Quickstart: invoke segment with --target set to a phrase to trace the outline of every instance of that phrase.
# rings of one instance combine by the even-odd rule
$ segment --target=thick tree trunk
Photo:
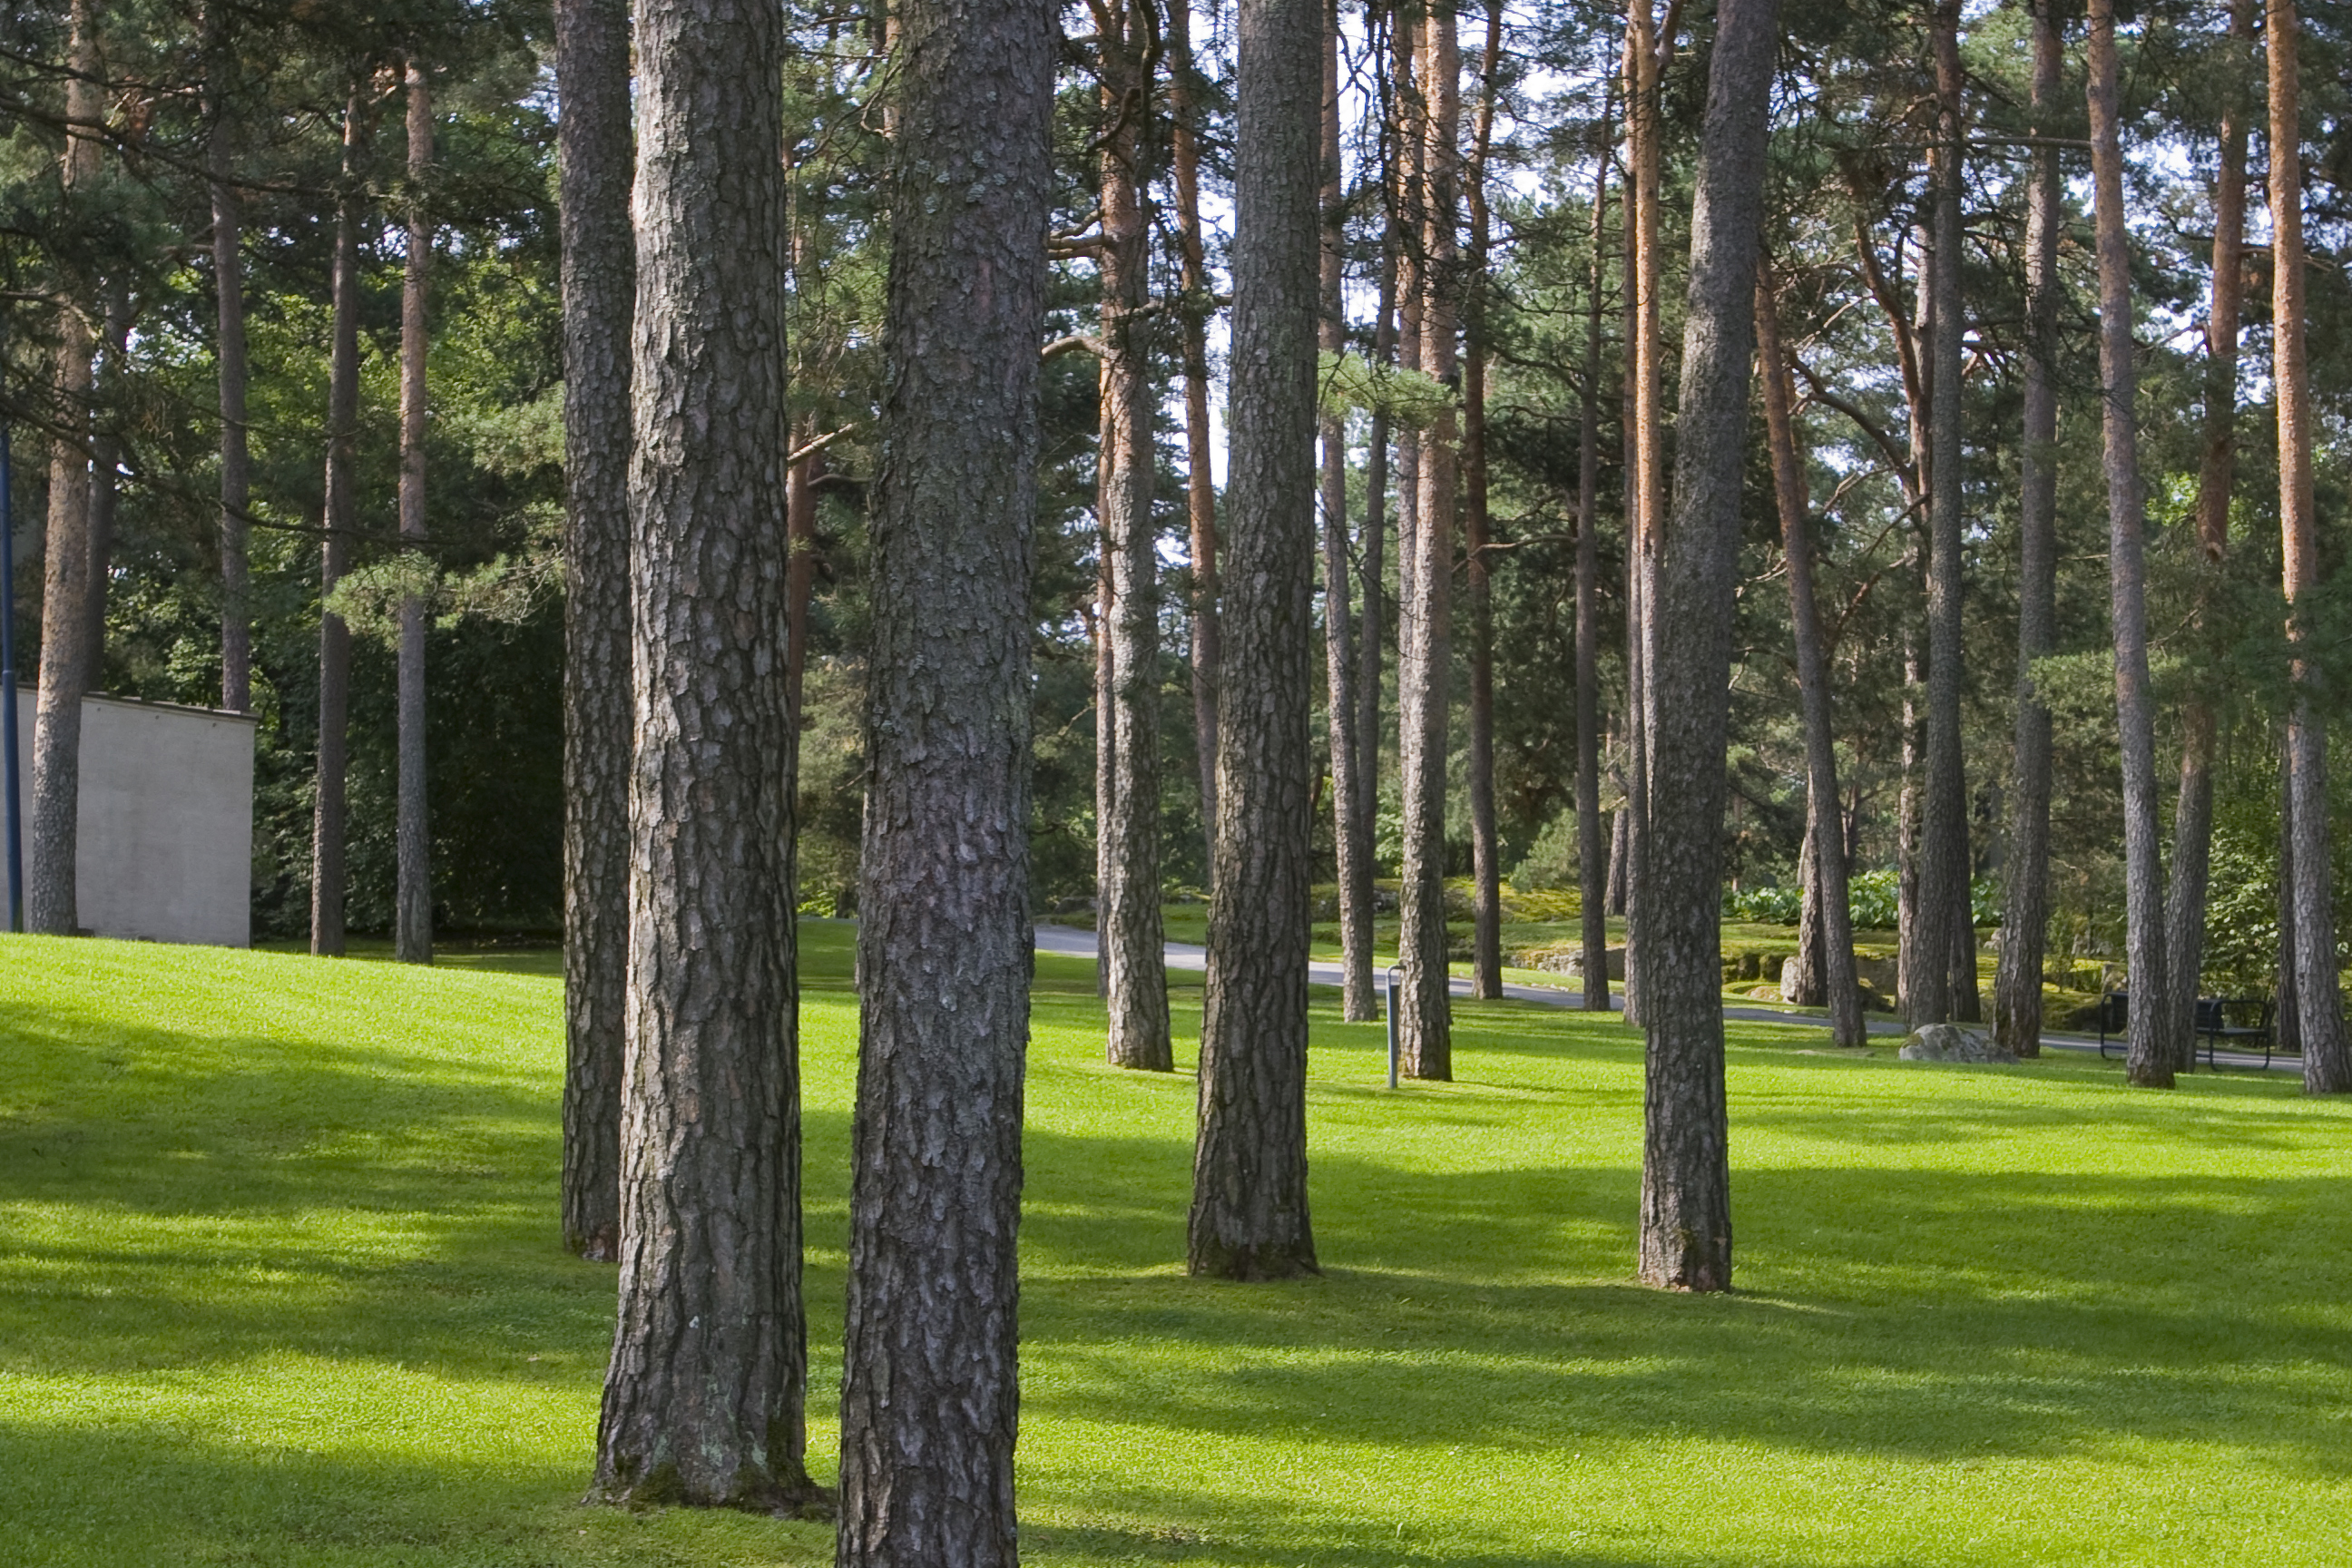
[[[2313,422],[2305,338],[2298,45],[2301,28],[2293,0],[2267,0],[2270,195],[2273,256],[2273,384],[2276,395],[2284,590],[2289,605],[2289,635],[2297,650],[2288,736],[2293,823],[2296,993],[2305,1089],[2311,1094],[2352,1092],[2352,1041],[2347,1041],[2337,964],[2327,826],[2326,733],[2317,694],[2322,674],[2316,662],[2300,654],[2308,629],[2294,605],[2319,585],[2312,443]]]
[[[1485,1000],[1502,996],[1500,942],[1499,847],[1495,803],[1495,708],[1486,425],[1486,283],[1492,226],[1485,188],[1496,103],[1502,29],[1501,0],[1487,0],[1487,23],[1481,65],[1481,91],[1464,185],[1470,216],[1470,249],[1462,269],[1465,331],[1461,379],[1464,404],[1460,476],[1470,622],[1470,729],[1466,776],[1473,847],[1474,923],[1472,994]]]
[[[1821,882],[1815,853],[1817,824],[1809,790],[1807,817],[1797,864],[1800,906],[1796,951],[1783,964],[1778,986],[1782,1001],[1799,1005],[1822,1006],[1825,996]]]
[[[2108,498],[2112,620],[2124,809],[2128,970],[2136,1004],[2129,1009],[2127,1080],[2137,1087],[2172,1087],[2178,1060],[2167,1006],[2170,994],[2165,969],[2164,876],[2158,826],[2145,595],[2144,502],[2137,449],[2135,346],[2128,239],[2124,215],[2114,0],[2091,0],[2086,56],[2099,287],[2104,469]]]
[[[79,927],[76,889],[82,700],[92,683],[98,658],[91,612],[91,488],[93,368],[96,338],[89,312],[98,289],[85,279],[79,301],[69,297],[58,309],[55,355],[57,433],[51,442],[42,608],[41,642],[26,845],[24,905],[26,930],[71,935]],[[102,143],[100,134],[77,129],[100,120],[105,107],[94,0],[71,0],[68,46],[72,72],[65,89],[69,129],[61,164],[61,183],[68,203],[100,177]]]
[[[1967,910],[1969,863],[1962,744],[1962,317],[1960,289],[1963,194],[1961,79],[1958,50],[1958,0],[1938,0],[1930,21],[1938,100],[1937,141],[1929,161],[1935,231],[1927,279],[1934,317],[1929,357],[1927,640],[1926,738],[1921,809],[1919,907],[1925,918],[1917,992],[1906,1000],[1906,1017],[1915,1025],[1976,1016],[1974,933]]]
[[[1343,1016],[1349,1021],[1370,1021],[1380,1017],[1372,960],[1372,835],[1365,789],[1358,773],[1363,756],[1356,736],[1360,712],[1355,698],[1356,661],[1350,608],[1353,576],[1348,548],[1346,423],[1341,415],[1326,414],[1321,420],[1320,519],[1323,542],[1324,619],[1327,662],[1327,721],[1342,956]],[[1325,5],[1321,126],[1322,219],[1319,271],[1320,347],[1334,355],[1345,350],[1343,252],[1345,214],[1339,121],[1339,16],[1335,4]]]
[[[1778,0],[1721,0],[1696,173],[1678,413],[1674,510],[1661,532],[1656,613],[1676,634],[1656,639],[1652,679],[1656,777],[1674,785],[1653,793],[1647,883],[1638,907],[1645,959],[1646,1075],[1639,1270],[1644,1283],[1670,1289],[1722,1290],[1731,1286],[1731,1240],[1720,973],[1719,913],[1731,627],[1736,615],[1740,497],[1755,315],[1754,289],[1769,96],[1778,44]]]
[[[2055,443],[2057,402],[2053,384],[2059,299],[2057,263],[2063,190],[2057,146],[2044,143],[2032,152],[2026,238],[2027,322],[2024,345],[2020,542],[2017,703],[2006,858],[2004,923],[1996,979],[1996,1037],[2021,1057],[2039,1057],[2048,906],[2053,744],[2053,717],[2038,689],[2033,662],[2056,651]],[[2033,63],[2032,121],[2037,135],[2048,135],[2058,114],[2063,45],[2054,0],[2040,0],[2032,6]]]
[[[560,0],[555,12],[564,345],[567,494],[564,705],[564,881],[566,1070],[563,1108],[562,1226],[566,1247],[584,1258],[609,1262],[618,1258],[620,1131],[629,909],[629,773],[633,742],[629,497],[631,333],[635,307],[635,242],[629,216],[632,166],[628,0]]]
[[[366,103],[362,87],[354,83],[347,101],[331,281],[331,303],[328,426],[320,576],[321,600],[331,594],[346,569],[357,520],[355,458],[359,383],[358,321],[359,291],[358,226],[360,221],[359,151],[365,137]],[[320,616],[317,745],[314,790],[311,947],[313,955],[341,955],[345,946],[347,741],[351,638],[343,618],[322,608]]]
[[[2219,169],[2215,185],[2211,294],[2206,328],[2203,439],[2196,510],[2200,562],[2195,611],[2199,630],[2209,631],[2228,546],[2229,513],[2235,472],[2235,413],[2243,288],[2244,229],[2252,55],[2259,0],[2231,0],[2229,82],[2219,132]],[[2171,984],[2171,1031],[2181,1070],[2193,1067],[2196,1004],[2201,978],[2212,819],[2213,772],[2219,718],[2211,694],[2199,690],[2183,705],[2183,739],[2167,914],[2168,976]]]
[[[1017,1425],[1017,1300],[1023,1089],[1034,942],[1027,902],[1030,583],[1038,440],[1035,357],[1043,324],[1056,28],[1050,9],[999,0],[908,0],[902,11],[901,127],[892,182],[894,222],[886,327],[885,469],[875,505],[873,571],[878,585],[868,708],[872,753],[861,892],[861,1067],[856,1124],[842,1429],[840,1568],[1012,1568],[1018,1562],[1013,1461]]]
[[[1222,689],[1216,889],[1211,918],[1188,1267],[1193,1274],[1256,1280],[1317,1271],[1307,1194],[1305,1094],[1310,876],[1308,690],[1313,628],[1318,143],[1320,0],[1240,0],[1236,16],[1237,87],[1229,486],[1229,578]]]
[[[1214,837],[1218,667],[1221,643],[1217,603],[1217,521],[1213,475],[1209,371],[1206,348],[1207,280],[1199,204],[1199,107],[1189,36],[1190,7],[1176,5],[1166,11],[1166,45],[1171,78],[1171,161],[1177,198],[1181,252],[1180,284],[1187,304],[1181,314],[1187,458],[1187,506],[1192,580],[1189,637],[1202,832],[1213,851]]]
[[[1610,916],[1624,917],[1627,912],[1628,880],[1628,846],[1632,816],[1630,805],[1622,805],[1612,816],[1611,838],[1607,880],[1606,910]]]
[[[408,195],[402,314],[400,417],[399,531],[404,549],[419,550],[426,534],[425,479],[428,322],[426,293],[433,238],[423,195],[434,153],[429,83],[424,68],[413,58],[405,66]],[[420,595],[404,593],[398,606],[395,957],[403,963],[430,963],[432,952],[430,839],[427,804],[425,676],[426,606]]]
[[[617,1326],[599,1422],[595,1493],[610,1502],[792,1510],[815,1497],[804,1468],[806,1356],[801,1288],[800,1119],[793,850],[795,747],[783,694],[784,226],[780,83],[784,34],[780,12],[708,0],[642,0],[637,8],[636,269],[631,495],[636,743],[631,789],[630,912]]]
[[[226,100],[235,58],[217,5],[209,9],[206,21],[215,28],[207,84],[207,171],[213,218],[212,249],[216,306],[216,348],[221,468],[218,542],[221,563],[222,706],[244,713],[251,709],[251,625],[247,516],[249,507],[250,465],[247,405],[248,372],[241,250],[241,213],[234,180],[234,125]]]
[[[1578,527],[1575,564],[1577,763],[1576,793],[1584,1009],[1604,1012],[1610,1008],[1606,921],[1613,855],[1605,860],[1600,805],[1598,449],[1602,300],[1605,274],[1603,246],[1610,170],[1608,112],[1606,107],[1596,138],[1598,151],[1590,239],[1591,247],[1580,430]]]
[[[1159,683],[1159,583],[1152,503],[1154,404],[1149,382],[1149,226],[1144,200],[1139,100],[1148,89],[1149,14],[1139,2],[1122,0],[1102,9],[1111,26],[1097,39],[1102,108],[1112,127],[1104,136],[1097,166],[1104,245],[1099,254],[1102,355],[1097,511],[1108,577],[1110,784],[1100,826],[1104,849],[1097,928],[1108,992],[1108,1059],[1115,1066],[1168,1072],[1173,1066],[1160,902]]]
[[[1444,885],[1448,866],[1445,798],[1449,756],[1453,543],[1457,497],[1457,424],[1451,407],[1439,410],[1418,434],[1416,512],[1411,553],[1412,605],[1400,654],[1399,695],[1403,855],[1399,952],[1402,987],[1399,1048],[1403,1075],[1422,1079],[1451,1079],[1450,987]],[[1456,372],[1453,272],[1455,251],[1459,63],[1451,5],[1434,10],[1422,20],[1419,68],[1425,111],[1419,124],[1420,370],[1449,384]]]
[[[1792,629],[1807,758],[1809,837],[1812,860],[1810,888],[1815,890],[1811,920],[1818,923],[1822,981],[1836,1044],[1857,1048],[1868,1043],[1854,963],[1826,651],[1814,591],[1809,487],[1795,432],[1795,395],[1779,329],[1777,303],[1768,278],[1759,269],[1755,303],[1759,363],[1761,368],[1769,437],[1789,580]]]

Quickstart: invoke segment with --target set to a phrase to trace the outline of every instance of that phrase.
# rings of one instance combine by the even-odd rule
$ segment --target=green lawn
[[[1827,1051],[1812,1028],[1737,1027],[1730,1067],[1740,1293],[1709,1300],[1653,1294],[1629,1282],[1640,1127],[1639,1044],[1617,1024],[1511,1004],[1460,1009],[1456,1085],[1381,1089],[1381,1026],[1344,1026],[1319,994],[1311,1104],[1317,1229],[1327,1277],[1285,1287],[1196,1283],[1180,1274],[1192,1081],[1105,1068],[1088,965],[1041,959],[1029,1138],[1022,1489],[1030,1563],[1497,1568],[1956,1564],[2314,1565],[2352,1563],[2352,1105],[2305,1101],[2284,1078],[2199,1075],[2171,1095],[2126,1091],[2115,1067],[2067,1058],[2011,1070],[1929,1068]],[[30,1565],[818,1564],[832,1560],[822,1525],[583,1510],[614,1277],[554,1247],[560,998],[543,955],[494,953],[437,970],[89,942],[0,939],[0,1560]],[[806,1050],[814,1408],[837,1379],[852,1030],[845,926],[810,927]],[[1179,1033],[1197,1027],[1197,977],[1178,976]],[[829,1473],[834,1435],[821,1420],[811,1441]]]

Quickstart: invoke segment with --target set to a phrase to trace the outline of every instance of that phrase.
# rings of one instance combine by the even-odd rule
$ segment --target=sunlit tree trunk
[[[1364,757],[1356,733],[1360,717],[1354,687],[1358,673],[1350,602],[1353,576],[1348,546],[1346,419],[1340,413],[1326,412],[1321,418],[1320,524],[1322,529],[1327,676],[1327,721],[1342,956],[1342,1014],[1351,1022],[1379,1018],[1372,960],[1372,837],[1367,792],[1358,773]],[[1339,115],[1339,16],[1335,3],[1325,5],[1321,138],[1320,346],[1335,355],[1346,347],[1343,289],[1344,196]]]
[[[2145,504],[2137,449],[2135,343],[2128,240],[2124,214],[2114,0],[2091,0],[2086,53],[2099,287],[2104,468],[2108,499],[2111,605],[2123,792],[2128,966],[2135,1004],[2129,1010],[2127,1080],[2141,1087],[2172,1087],[2178,1054],[2172,1041],[2165,965],[2164,895],[2154,757],[2153,700],[2149,686],[2143,536]]]
[[[2346,1037],[2337,963],[2327,826],[2326,732],[2317,696],[2321,669],[2302,649],[2311,630],[2294,606],[2317,589],[2319,563],[2312,447],[2313,421],[2306,346],[2298,47],[2301,26],[2293,0],[2268,0],[2266,17],[2269,93],[2269,181],[2273,254],[2273,384],[2276,395],[2284,575],[2291,639],[2296,647],[2288,733],[2295,942],[2295,988],[2305,1089],[2314,1094],[2352,1092],[2352,1044]]]
[[[1236,20],[1237,86],[1232,379],[1229,459],[1229,576],[1221,704],[1220,807],[1198,1094],[1199,1117],[1187,1264],[1192,1274],[1255,1280],[1316,1271],[1307,1188],[1305,1097],[1310,858],[1308,699],[1313,629],[1318,144],[1321,0],[1240,0]]]
[[[1481,91],[1463,184],[1470,216],[1470,247],[1462,268],[1465,340],[1461,376],[1464,409],[1460,477],[1470,630],[1470,727],[1466,782],[1472,833],[1474,895],[1472,994],[1484,1000],[1501,997],[1499,854],[1495,797],[1495,706],[1486,453],[1486,276],[1492,224],[1485,186],[1497,93],[1496,75],[1502,44],[1502,0],[1487,0],[1486,31],[1481,62]]]
[[[2022,376],[2023,421],[2021,469],[2017,705],[2006,853],[2004,923],[1996,979],[1995,1037],[2021,1058],[2039,1056],[2049,892],[2053,720],[2034,676],[2033,664],[2056,649],[2055,576],[2056,394],[2053,383],[2060,297],[2057,267],[2063,194],[2058,147],[2044,142],[2031,151],[2026,236],[2026,321]],[[2033,47],[2032,121],[2037,135],[2048,136],[2058,115],[2063,46],[2055,0],[2037,0],[2032,8]]]
[[[1610,1006],[1606,927],[1611,856],[1606,860],[1600,808],[1599,608],[1598,491],[1599,488],[1599,379],[1601,366],[1602,297],[1605,281],[1605,213],[1608,205],[1611,132],[1606,108],[1595,139],[1598,147],[1590,235],[1591,257],[1580,427],[1578,524],[1575,574],[1576,628],[1577,802],[1583,1006],[1590,1011],[1607,1011]]]
[[[562,1226],[566,1247],[584,1258],[607,1262],[618,1258],[620,1125],[628,931],[628,789],[633,735],[629,562],[630,337],[635,308],[635,243],[628,216],[633,162],[627,0],[559,0],[555,12],[565,382],[566,482],[564,932],[566,1050]]]
[[[1638,914],[1644,950],[1645,1093],[1638,1272],[1646,1285],[1717,1291],[1731,1287],[1731,1235],[1723,1022],[1719,990],[1721,868],[1731,643],[1738,590],[1740,498],[1754,342],[1756,258],[1764,179],[1769,92],[1778,49],[1778,0],[1720,0],[1696,174],[1677,419],[1674,510],[1660,531],[1655,614],[1675,633],[1656,638],[1651,673],[1655,779],[1651,805],[1652,838]]]

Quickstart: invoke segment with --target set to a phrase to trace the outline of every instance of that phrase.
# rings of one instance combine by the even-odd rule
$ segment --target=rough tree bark
[[[1937,134],[1930,159],[1934,232],[1927,282],[1934,315],[1929,357],[1927,630],[1926,735],[1921,806],[1919,907],[1923,914],[1922,961],[1915,965],[1916,994],[1906,997],[1906,1017],[1915,1025],[1977,1016],[1974,930],[1968,910],[1969,857],[1962,743],[1962,318],[1960,289],[1963,181],[1961,77],[1958,48],[1959,0],[1938,0],[1930,20],[1937,96]]]
[[[95,280],[79,279],[80,299],[68,298],[58,310],[55,359],[56,433],[51,441],[44,568],[40,657],[26,837],[24,906],[26,930],[71,935],[79,927],[76,884],[82,700],[91,685],[98,660],[91,602],[91,460]],[[68,203],[100,176],[103,140],[93,128],[106,110],[94,0],[73,0],[70,9],[66,112],[70,122],[61,163],[61,185]]]
[[[1180,5],[1167,7],[1165,30],[1171,87],[1170,162],[1179,206],[1180,285],[1186,305],[1181,313],[1187,467],[1187,506],[1192,580],[1190,616],[1191,674],[1203,836],[1213,849],[1217,737],[1216,696],[1220,643],[1217,601],[1217,522],[1213,472],[1206,331],[1208,283],[1199,206],[1199,105],[1189,34],[1190,6]]]
[[[1465,337],[1461,378],[1464,408],[1460,477],[1470,630],[1470,727],[1466,777],[1473,853],[1474,922],[1471,987],[1474,997],[1498,1000],[1502,994],[1500,941],[1500,868],[1495,798],[1494,673],[1486,426],[1486,283],[1492,225],[1485,187],[1497,90],[1496,79],[1502,44],[1502,0],[1487,0],[1486,26],[1481,61],[1481,95],[1474,121],[1471,152],[1463,180],[1470,220],[1469,250],[1460,268]]]
[[[629,777],[633,734],[629,562],[630,337],[635,308],[635,242],[629,217],[632,153],[628,0],[559,0],[555,12],[565,382],[566,489],[564,932],[566,1059],[562,1219],[566,1247],[584,1258],[607,1262],[618,1258],[620,1127],[629,908]]]
[[[1811,919],[1818,924],[1822,976],[1835,1043],[1859,1048],[1868,1043],[1854,963],[1826,651],[1814,591],[1808,481],[1795,432],[1795,395],[1779,328],[1777,301],[1769,278],[1759,266],[1755,296],[1758,351],[1779,512],[1788,571],[1793,638],[1807,757],[1808,823],[1814,898]]]
[[[2153,700],[2149,681],[2144,559],[2145,503],[2137,451],[2136,399],[2137,379],[2128,239],[2124,210],[2114,0],[2089,0],[2086,58],[2100,305],[2103,457],[2109,515],[2111,607],[2124,811],[2128,971],[2137,1003],[2129,1009],[2126,1080],[2139,1087],[2172,1088],[2177,1057],[2167,1004],[2164,890],[2154,756]]]
[[[2301,649],[2308,631],[2294,605],[2318,586],[2318,544],[2311,445],[2313,426],[2305,336],[2298,46],[2301,28],[2294,0],[2268,0],[2266,17],[2269,99],[2269,180],[2273,255],[2273,383],[2276,392],[2284,591],[2289,605],[2289,635],[2297,651],[2292,672],[2295,689],[2288,724],[2295,943],[2295,986],[2305,1089],[2310,1093],[2352,1092],[2352,1041],[2347,1038],[2337,964],[2327,830],[2326,729],[2316,699],[2322,671]]]
[[[2243,289],[2244,227],[2252,55],[2259,0],[2231,0],[2228,79],[2219,133],[2219,168],[2215,185],[2211,289],[2206,331],[2203,437],[2196,510],[2200,565],[2194,612],[2198,628],[2204,630],[2214,610],[2219,574],[2228,550],[2229,511],[2234,479],[2236,394]],[[2175,815],[2167,915],[2167,971],[2170,987],[2168,1028],[2181,1071],[2194,1067],[2195,1008],[2201,976],[2212,821],[2213,768],[2220,716],[2210,692],[2192,691],[2182,710],[2183,743]]]
[[[1105,621],[1108,633],[1110,766],[1100,830],[1104,851],[1097,923],[1108,990],[1108,1058],[1112,1065],[1148,1070],[1173,1070],[1160,900],[1159,679],[1160,590],[1152,508],[1154,403],[1150,384],[1150,227],[1145,208],[1142,130],[1153,66],[1150,11],[1140,0],[1098,0],[1095,7],[1101,105],[1109,127],[1099,139],[1098,184],[1103,243],[1097,254],[1100,296],[1100,428],[1097,497],[1102,551],[1108,568]]]
[[[1033,943],[1028,908],[1029,574],[1038,439],[1035,360],[1043,325],[1056,27],[1052,9],[1007,0],[907,0],[901,14],[901,129],[891,180],[894,222],[886,322],[885,468],[876,504],[873,569],[878,584],[868,712],[872,760],[861,882],[861,1066],[853,1147],[852,1224],[843,1403],[839,1568],[1013,1568],[1017,1559],[1013,1462],[1017,1422],[1017,1262],[1024,1072]]]
[[[1342,956],[1342,1015],[1349,1021],[1371,1021],[1380,1016],[1372,964],[1372,834],[1365,788],[1357,773],[1363,758],[1357,736],[1356,662],[1350,601],[1353,578],[1348,545],[1346,420],[1341,414],[1326,412],[1321,418],[1320,519],[1323,551],[1328,735]],[[1323,30],[1319,279],[1320,347],[1334,355],[1345,350],[1343,248],[1345,216],[1339,116],[1339,16],[1336,3],[1326,3]]]
[[[1317,1271],[1307,1201],[1305,1105],[1310,858],[1308,696],[1315,544],[1315,454],[1321,0],[1240,0],[1236,15],[1237,74],[1227,560],[1215,897],[1211,917],[1188,1267],[1192,1274],[1255,1280]]]
[[[1453,546],[1457,495],[1457,427],[1452,407],[1444,407],[1417,433],[1417,502],[1411,550],[1412,609],[1405,618],[1399,664],[1399,722],[1402,807],[1399,1047],[1402,1072],[1417,1079],[1451,1079],[1450,991],[1445,911],[1445,798],[1449,746]],[[1454,291],[1459,65],[1454,7],[1441,0],[1420,20],[1419,68],[1423,111],[1416,122],[1420,168],[1417,195],[1420,371],[1449,384],[1456,372]]]
[[[637,9],[636,272],[631,499],[635,747],[630,796],[630,914],[617,1323],[599,1422],[594,1493],[609,1502],[793,1510],[817,1495],[804,1471],[805,1329],[801,1296],[800,1124],[793,849],[795,744],[783,692],[784,215],[780,88],[784,29],[779,10],[742,0],[640,0]]]
[[[357,520],[355,458],[359,383],[358,314],[360,304],[358,240],[361,204],[359,154],[365,139],[367,107],[362,83],[352,84],[344,116],[331,282],[331,306],[328,423],[320,576],[321,600],[331,594],[346,569]],[[351,638],[342,617],[322,608],[320,615],[312,863],[311,953],[340,956],[345,950],[346,784]]]
[[[1996,1037],[2021,1057],[2039,1057],[2047,924],[2053,720],[2033,674],[2033,662],[2056,651],[2055,447],[2057,403],[2053,383],[2060,297],[2057,267],[2063,194],[2058,147],[2043,142],[2032,149],[2028,198],[2020,539],[2017,706],[2008,829],[2004,921],[1996,976]],[[2063,46],[2056,0],[2036,0],[2031,10],[2034,53],[2031,112],[2036,136],[2048,136],[2058,115]]]
[[[251,630],[247,516],[249,505],[250,467],[247,414],[248,371],[241,249],[241,210],[234,177],[234,127],[227,102],[236,60],[222,5],[207,7],[208,47],[205,113],[207,127],[207,172],[213,219],[212,249],[216,306],[216,349],[221,468],[218,542],[221,562],[222,706],[233,712],[251,710]]]
[[[1778,48],[1778,0],[1721,0],[1696,173],[1678,412],[1674,505],[1659,540],[1657,613],[1676,635],[1656,639],[1651,679],[1656,777],[1674,785],[1653,792],[1647,876],[1637,910],[1645,952],[1646,1076],[1639,1270],[1643,1282],[1660,1288],[1719,1291],[1731,1286],[1731,1237],[1720,977],[1720,895],[1731,626],[1735,617],[1741,486],[1755,317],[1754,289],[1769,94]]]
[[[1603,1012],[1610,1010],[1606,921],[1609,899],[1608,872],[1600,810],[1598,447],[1605,224],[1611,161],[1608,153],[1612,137],[1606,105],[1596,135],[1596,166],[1590,239],[1591,248],[1580,426],[1578,528],[1575,567],[1577,764],[1576,787],[1584,1009]]]
[[[406,247],[402,304],[400,415],[399,532],[404,548],[418,552],[426,534],[427,292],[433,234],[423,196],[434,148],[429,81],[424,67],[412,57],[405,68],[407,153]],[[430,850],[427,798],[425,679],[426,606],[419,594],[404,593],[398,606],[396,688],[397,750],[395,956],[401,963],[430,963],[432,949]]]

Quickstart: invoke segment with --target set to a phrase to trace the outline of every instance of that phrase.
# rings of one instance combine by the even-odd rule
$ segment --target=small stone
[[[1900,1060],[1998,1065],[2016,1065],[2018,1058],[2013,1052],[1983,1032],[1948,1024],[1924,1025],[1906,1037],[1897,1053]]]

